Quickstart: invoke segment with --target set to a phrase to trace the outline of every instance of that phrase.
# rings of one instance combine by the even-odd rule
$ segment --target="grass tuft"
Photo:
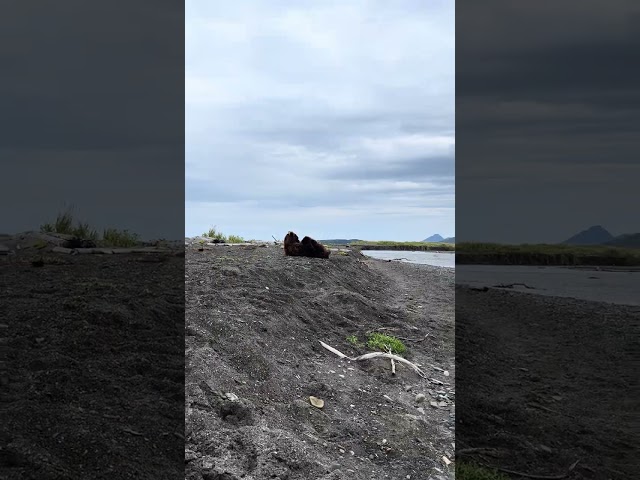
[[[227,243],[244,243],[245,241],[243,238],[243,237],[235,235],[229,235],[227,238]]]
[[[218,231],[215,226],[212,226],[207,232],[203,233],[203,235],[202,236],[218,240],[220,240],[226,243],[226,238],[222,232]]]
[[[367,345],[370,349],[379,350],[386,352],[390,351],[395,354],[400,355],[406,352],[406,347],[402,341],[392,336],[390,336],[376,332],[369,334]]]
[[[359,344],[358,338],[354,335],[349,335],[351,336],[346,337],[347,342],[354,346],[358,346]]]
[[[70,235],[83,240],[90,240],[103,246],[124,247],[131,247],[139,244],[139,239],[137,234],[131,233],[127,230],[120,230],[113,228],[108,228],[104,230],[101,238],[96,229],[92,228],[88,222],[76,221],[74,217],[73,206],[65,211],[57,215],[55,222],[51,223],[46,223],[40,226],[41,233],[53,233]],[[35,248],[44,248],[45,245],[43,241],[42,244],[37,244]]]
[[[109,228],[104,230],[102,242],[108,246],[119,247],[131,247],[136,245],[140,242],[137,234],[130,233],[128,230],[118,230],[113,228]]]
[[[214,226],[210,228],[207,232],[203,233],[202,237],[206,237],[226,243],[246,243],[243,237],[236,235],[232,235],[226,236]]]
[[[78,221],[74,227],[74,217],[73,208],[69,208],[65,211],[58,214],[54,223],[46,223],[40,226],[40,231],[43,233],[54,233],[72,235],[79,238],[96,241],[99,237],[98,232],[94,229],[92,229],[88,223]]]

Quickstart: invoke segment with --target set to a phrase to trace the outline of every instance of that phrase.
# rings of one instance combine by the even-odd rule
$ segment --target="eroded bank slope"
[[[186,477],[196,479],[319,479],[448,478],[452,475],[442,456],[453,459],[455,382],[454,359],[454,279],[452,270],[367,259],[354,251],[344,256],[335,251],[329,260],[287,257],[277,247],[213,247],[200,251],[191,247],[186,253]],[[397,366],[397,375],[392,377],[388,360],[350,363],[321,348],[320,340],[351,356],[366,352],[365,346],[352,346],[345,338],[354,335],[363,343],[367,332],[377,330],[403,338],[408,348],[406,358],[423,366],[430,380],[423,379],[404,366]],[[308,404],[310,394],[325,400],[322,411]]]

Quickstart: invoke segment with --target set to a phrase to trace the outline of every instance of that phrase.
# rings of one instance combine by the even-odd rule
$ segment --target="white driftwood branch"
[[[424,378],[427,378],[425,373],[415,364],[399,356],[390,353],[376,352],[368,353],[354,358],[346,355],[334,348],[321,341],[320,344],[326,349],[340,357],[353,361],[361,361],[376,358],[387,358],[404,364],[410,367],[419,375]]]

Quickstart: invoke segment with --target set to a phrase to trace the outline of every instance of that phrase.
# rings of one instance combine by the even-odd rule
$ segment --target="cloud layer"
[[[290,228],[319,238],[420,239],[432,233],[454,235],[454,170],[455,166],[454,113],[454,10],[452,2],[357,2],[275,2],[243,2],[237,5],[190,0],[186,5],[186,234],[195,236],[214,224],[226,232],[256,238],[283,236]]]
[[[605,5],[594,0],[582,1],[513,3],[505,0],[492,0],[488,2],[457,2],[456,99],[458,154],[456,165],[458,239],[512,242],[552,242],[561,241],[592,225],[601,224],[615,234],[640,231],[634,198],[640,173],[636,152],[640,146],[634,126],[640,119],[637,106],[640,98],[640,67],[636,59],[640,46],[640,4],[631,0],[615,0]]]
[[[4,65],[0,95],[3,116],[0,121],[0,154],[3,160],[0,188],[4,198],[0,203],[0,234],[38,229],[42,223],[52,221],[65,206],[75,205],[79,217],[99,229],[110,227],[132,230],[145,238],[182,238],[184,229],[183,148],[184,23],[182,5],[165,0],[132,3],[119,0],[91,5],[78,0],[55,3],[38,0],[32,2],[12,2],[0,18],[3,41],[0,45],[0,59]]]

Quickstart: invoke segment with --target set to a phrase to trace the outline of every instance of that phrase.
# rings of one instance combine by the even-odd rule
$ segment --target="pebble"
[[[425,399],[425,395],[421,393],[419,394],[417,394],[415,398],[416,403],[420,403],[424,401]]]
[[[413,388],[413,386],[409,385],[405,387],[405,391],[410,392]]]

